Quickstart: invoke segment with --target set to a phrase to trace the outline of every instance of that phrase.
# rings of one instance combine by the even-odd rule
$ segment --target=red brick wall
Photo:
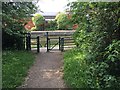
[[[28,20],[28,22],[25,26],[24,25],[25,29],[29,30],[33,27],[35,27],[35,26],[32,21],[31,19],[29,22]]]

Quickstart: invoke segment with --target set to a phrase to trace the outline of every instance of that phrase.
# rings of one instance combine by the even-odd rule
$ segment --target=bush
[[[20,35],[12,34],[13,35],[7,34],[7,33],[3,31],[2,34],[2,47],[3,51],[5,49],[13,49],[22,50],[20,49],[24,50],[25,48],[25,46],[24,35]]]
[[[57,30],[57,24],[55,20],[53,21],[51,20],[50,22],[49,20],[46,26],[45,30]]]
[[[102,61],[103,62],[94,61],[95,59],[91,61],[90,62],[91,56],[89,53],[85,52],[82,51],[76,48],[77,49],[68,50],[70,51],[65,52],[64,57],[64,78],[66,83],[69,87],[78,88],[120,88],[120,83],[119,66],[120,60],[119,62],[118,60],[119,63],[115,63],[117,62],[115,61],[111,63],[107,63],[111,61],[108,60],[109,55],[105,60],[104,58],[104,62]],[[120,54],[119,52],[118,56]],[[118,43],[117,45],[119,45]],[[115,56],[116,58],[116,55]]]
[[[119,19],[117,16],[119,15],[118,10],[119,6],[119,2],[109,3],[101,3],[103,2],[97,3],[83,3],[75,2],[71,4],[71,10],[73,13],[73,20],[79,23],[79,27],[75,33],[74,34],[74,38],[75,42],[78,47],[74,52],[76,53],[74,53],[70,51],[71,54],[67,58],[67,60],[65,56],[65,77],[66,75],[65,80],[73,87],[77,87],[84,88],[82,87],[97,88],[120,88],[120,65],[119,67],[120,61],[120,41]],[[76,57],[81,56],[81,54],[86,57],[84,57],[77,60],[87,62],[84,64],[83,62],[79,63],[76,61]],[[77,49],[77,53],[80,53],[80,55],[78,54],[77,56],[76,51]],[[84,70],[81,69],[85,67],[86,67]],[[79,14],[79,17],[75,15]],[[85,81],[82,81],[83,77]],[[73,74],[75,73],[80,73],[78,74]],[[77,68],[74,67],[77,65]],[[81,74],[83,75],[85,76],[81,76]],[[80,83],[84,83],[85,84],[82,84]],[[69,71],[66,70],[69,69]],[[74,83],[74,84],[71,83],[75,82]],[[79,81],[80,84],[79,84],[78,84]],[[79,72],[82,71],[81,73]],[[68,64],[67,62],[68,60]],[[76,78],[77,76],[77,80]]]

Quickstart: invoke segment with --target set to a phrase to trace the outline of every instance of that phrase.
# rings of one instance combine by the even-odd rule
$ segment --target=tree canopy
[[[39,30],[40,29],[41,30],[43,26],[44,28],[45,18],[40,14],[36,13],[32,18],[33,24],[34,22],[35,27],[32,28],[32,30]]]
[[[56,19],[58,29],[68,29],[69,25],[71,25],[70,19],[69,19],[67,14],[63,13],[58,13],[55,18],[55,21]]]
[[[45,18],[40,14],[35,14],[33,18],[32,16],[32,20],[35,25],[35,26],[39,26],[44,24]]]
[[[2,29],[3,33],[2,37],[3,35],[2,43],[3,48],[13,47],[14,48],[20,48],[19,44],[20,45],[23,46],[19,43],[22,43],[22,39],[19,38],[23,35],[24,31],[25,33],[24,25],[26,21],[27,23],[27,18],[31,17],[31,15],[35,13],[37,9],[37,7],[31,2],[2,2]]]

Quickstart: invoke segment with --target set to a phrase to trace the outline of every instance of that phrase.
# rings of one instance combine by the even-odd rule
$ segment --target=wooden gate
[[[47,35],[47,52],[50,52],[48,51],[53,50],[57,45],[57,49],[63,51],[64,49],[64,38],[58,37],[60,38],[49,38]],[[50,42],[53,40],[56,40],[55,43]]]
[[[41,44],[42,40],[41,42],[41,37],[47,38],[43,41],[46,42],[45,44],[46,48],[46,51],[49,52],[51,50],[55,50],[55,49],[63,51],[69,48],[71,48],[75,46],[74,42],[72,38],[72,36],[75,31],[71,30],[70,31],[68,30],[64,31],[66,30],[61,30],[57,31],[33,31],[27,34],[26,37],[26,48],[27,50],[31,50],[31,46],[33,45],[37,46],[37,52],[39,52],[41,47],[39,46],[43,46]],[[36,39],[36,43],[31,41],[35,41]]]
[[[56,48],[62,51],[66,50],[66,49],[75,47],[76,46],[72,37],[72,34],[74,33],[58,33],[54,34],[49,32],[46,32],[47,44],[47,52],[50,52],[48,51],[53,50],[58,44],[58,48]],[[56,40],[54,44],[53,43],[51,44],[52,39],[53,40]]]

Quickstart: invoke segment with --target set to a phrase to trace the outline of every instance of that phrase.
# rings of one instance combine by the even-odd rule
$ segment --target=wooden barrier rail
[[[71,35],[76,31],[74,30],[58,30],[60,31],[56,30],[58,31],[31,31],[30,33],[31,35],[35,35],[43,37],[43,36],[47,36],[47,32],[49,35],[50,36],[67,36]]]
[[[60,31],[33,31],[29,33],[26,34],[26,48],[27,50],[31,50],[31,45],[37,45],[37,52],[41,51],[39,49],[41,44],[40,41],[40,37],[42,41],[43,39],[45,43],[46,42],[45,45],[46,47],[47,45],[46,49],[47,47],[47,51],[48,53],[50,49],[51,51],[55,46],[59,45],[59,50],[64,51],[64,48],[66,48],[65,44],[66,46],[68,43],[69,47],[71,45],[73,45],[73,41],[72,36],[75,31],[76,30],[65,30],[67,31],[63,30],[58,30]],[[33,39],[36,39],[37,41],[37,43],[33,40],[33,44],[31,41]],[[46,41],[45,40],[46,38]]]

